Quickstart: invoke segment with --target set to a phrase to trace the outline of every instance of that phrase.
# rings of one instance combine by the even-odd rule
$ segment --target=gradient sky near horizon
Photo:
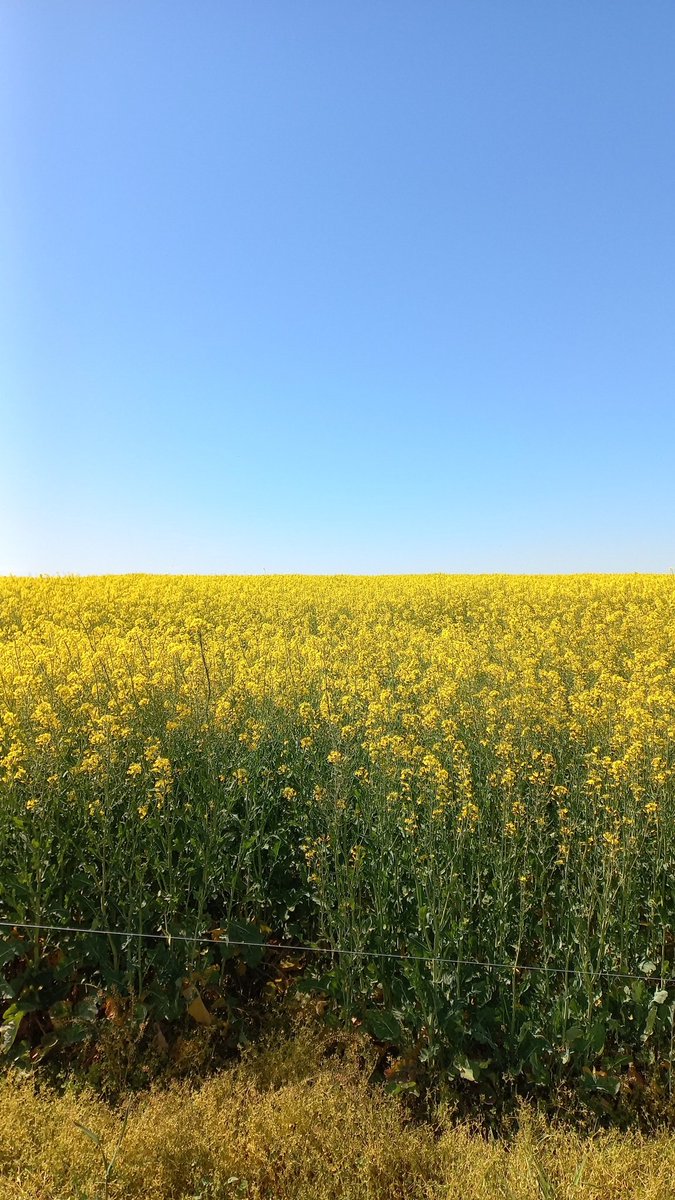
[[[32,0],[3,8],[0,32],[0,267],[0,572],[7,574],[128,572],[535,572],[675,571],[675,8],[671,1],[407,0],[117,0]]]

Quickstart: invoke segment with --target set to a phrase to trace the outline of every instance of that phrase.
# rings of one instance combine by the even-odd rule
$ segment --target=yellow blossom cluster
[[[5,787],[25,792],[25,807],[35,812],[44,793],[83,781],[94,814],[114,789],[134,788],[139,813],[161,812],[176,782],[174,758],[181,737],[206,750],[211,731],[229,732],[239,743],[241,758],[222,778],[240,786],[280,712],[290,719],[309,766],[303,794],[309,802],[325,787],[345,786],[350,776],[361,790],[379,786],[399,804],[404,829],[415,832],[421,809],[457,827],[479,829],[486,798],[501,805],[505,836],[524,836],[535,810],[556,813],[562,862],[590,805],[603,826],[593,834],[611,852],[660,821],[675,775],[675,583],[670,576],[560,577],[155,577],[4,579],[0,585],[0,775]],[[299,792],[298,779],[282,780],[282,795],[291,802]],[[331,767],[310,781],[308,775],[318,761]]]

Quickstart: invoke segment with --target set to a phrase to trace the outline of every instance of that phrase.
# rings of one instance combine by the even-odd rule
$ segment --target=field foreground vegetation
[[[193,1088],[184,1083],[136,1095],[114,1108],[88,1090],[36,1090],[35,1081],[8,1077],[0,1085],[0,1200],[95,1200],[232,1200],[236,1198],[287,1200],[672,1200],[675,1174],[675,1134],[663,1132],[649,1137],[636,1132],[598,1131],[593,1136],[560,1126],[524,1108],[511,1136],[488,1140],[474,1128],[439,1110],[431,1123],[412,1122],[401,1099],[372,1087],[348,1038],[340,1061],[326,1060],[320,1039],[301,1033],[291,1041],[245,1056],[243,1063]]]
[[[520,1095],[539,1103],[562,1086],[609,1118],[637,1108],[644,1089],[670,1107],[675,1005],[673,919],[675,908],[675,579],[663,576],[577,577],[196,578],[140,577],[0,581],[0,899],[4,1059],[18,1069],[78,1056],[95,1075],[97,1031],[132,1010],[141,1036],[166,1042],[180,1022],[208,1025],[231,1050],[247,1043],[253,1013],[303,992],[324,1018],[370,1033],[388,1089],[499,1109]],[[165,1112],[202,1103],[174,1095]]]

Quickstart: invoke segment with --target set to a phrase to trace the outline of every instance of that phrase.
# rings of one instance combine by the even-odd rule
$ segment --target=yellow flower
[[[462,808],[459,814],[459,821],[475,824],[478,820],[481,813],[475,803],[468,801]]]

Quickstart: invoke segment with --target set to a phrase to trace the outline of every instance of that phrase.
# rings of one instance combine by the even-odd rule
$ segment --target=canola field
[[[386,1074],[392,1088],[411,1089],[420,1070],[488,1095],[508,1087],[532,1093],[566,1082],[611,1102],[623,1088],[648,1079],[670,1095],[675,1004],[675,579],[670,576],[226,577],[124,577],[5,579],[0,582],[0,935],[4,1055],[7,1062],[40,1061],[65,1045],[90,1037],[103,1011],[130,995],[157,1022],[192,1018],[238,1033],[248,1002],[274,1003],[292,988],[304,990],[320,1012],[368,1031],[388,1053]]]

